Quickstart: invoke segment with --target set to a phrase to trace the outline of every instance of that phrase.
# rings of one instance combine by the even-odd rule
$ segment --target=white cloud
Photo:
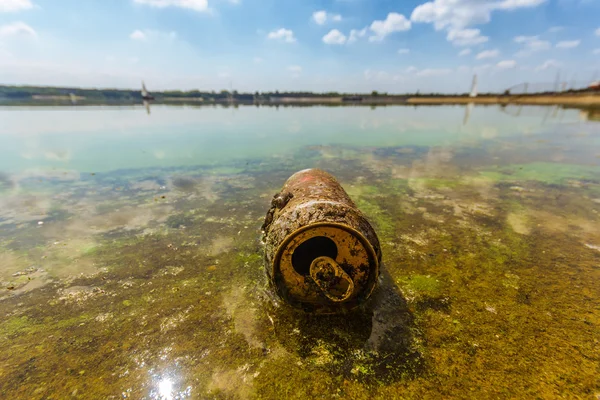
[[[600,36],[600,28],[599,28],[595,30],[595,34],[596,36]]]
[[[447,36],[447,40],[457,46],[471,46],[487,42],[489,39],[489,37],[481,35],[481,31],[478,29],[449,29]]]
[[[535,71],[541,71],[546,70],[552,68],[556,68],[560,67],[561,64],[555,60],[551,59],[549,60],[548,60],[543,63],[535,68]]]
[[[302,72],[302,67],[297,65],[292,65],[287,67],[287,70],[293,73],[297,73],[298,74]]]
[[[483,64],[481,65],[480,65],[473,67],[473,71],[477,73],[484,73],[490,70],[493,66],[492,64]]]
[[[470,4],[474,7],[468,7],[468,1],[438,0],[425,3],[418,6],[414,9],[411,15],[411,21],[423,23],[433,23],[436,30],[441,30],[448,27],[456,28],[460,29],[470,25],[486,23],[490,21],[490,13],[489,4],[484,7],[479,7],[475,4]],[[489,3],[489,2],[483,0],[482,4]]]
[[[0,37],[17,36],[24,36],[37,37],[37,33],[33,28],[26,24],[22,22],[18,21],[19,22],[14,22],[9,24],[0,26]]]
[[[419,23],[432,23],[436,30],[447,30],[447,40],[458,46],[471,46],[487,42],[489,37],[481,35],[480,29],[465,29],[469,26],[490,23],[492,13],[497,10],[508,11],[524,8],[534,7],[545,2],[547,0],[432,0],[418,6],[411,13],[411,21]]]
[[[27,10],[33,8],[33,5],[30,0],[0,0],[0,12],[15,12],[23,10]]]
[[[494,50],[489,50],[483,51],[479,53],[476,55],[476,59],[479,60],[491,58],[495,58],[499,56],[500,55],[500,51],[496,49]]]
[[[134,0],[134,3],[146,5],[157,8],[175,7],[189,9],[200,12],[204,12],[208,11],[208,0]]]
[[[347,39],[347,37],[338,30],[337,29],[333,29],[322,38],[323,42],[327,44],[336,45],[342,45],[346,43]]]
[[[312,17],[313,21],[319,25],[322,25],[326,23],[327,19],[327,15],[326,11],[317,11],[313,13]]]
[[[406,31],[411,29],[411,22],[406,19],[404,15],[396,13],[389,13],[385,20],[376,20],[371,24],[370,29],[376,34],[368,38],[372,42],[381,41],[387,36],[395,32]]]
[[[284,28],[280,28],[280,29],[270,32],[267,36],[268,39],[276,40],[281,41],[287,43],[295,43],[296,39],[292,30],[289,30]]]
[[[146,34],[140,30],[136,30],[129,35],[130,39],[135,40],[146,40]]]
[[[545,0],[437,0],[433,0],[418,6],[413,11],[411,17],[411,21],[425,23],[433,23],[436,30],[441,30],[446,28],[459,29],[478,24],[484,24],[490,22],[492,12],[499,10],[503,10],[507,11],[522,8],[535,7],[545,2]]]
[[[253,61],[255,64],[259,64],[263,62],[263,59],[260,57],[255,57],[254,56]]]
[[[342,16],[338,14],[330,14],[323,10],[319,10],[321,11],[317,11],[312,14],[312,20],[319,25],[323,25],[329,20],[333,21],[334,22],[338,22],[342,21]]]
[[[503,60],[505,61],[500,61],[496,66],[501,69],[510,69],[516,67],[517,64],[515,60]]]
[[[559,32],[565,29],[561,26],[553,26],[548,29],[548,32],[553,33]]]
[[[514,42],[521,44],[531,49],[546,49],[550,48],[550,42],[540,40],[538,35],[534,36],[517,36],[514,38]]]
[[[570,41],[561,41],[556,44],[556,48],[567,49],[578,47],[581,42],[580,40],[574,40]]]
[[[592,52],[592,54],[596,55],[600,55],[600,48],[596,48],[598,49],[594,49]]]
[[[503,0],[498,5],[498,9],[508,10],[512,10],[516,9],[521,8],[535,7],[545,2],[547,0]]]
[[[417,72],[416,71],[416,76],[423,77],[443,76],[449,74],[453,71],[450,69],[424,69]]]
[[[398,50],[398,54],[405,55],[403,54],[408,54],[410,53],[410,49],[406,48],[402,48]]]
[[[350,35],[347,42],[349,44],[356,42],[359,38],[362,38],[366,36],[368,28],[363,28],[362,30],[358,30],[354,29],[351,30]]]
[[[418,70],[419,69],[413,66],[409,66],[406,70],[406,73],[412,74],[410,73],[416,73]]]
[[[370,81],[373,80],[377,80],[381,81],[382,80],[386,80],[390,78],[390,74],[388,72],[384,71],[373,71],[369,69],[368,69],[364,71],[364,75],[365,79]]]
[[[537,40],[533,40],[533,41],[528,42],[526,46],[528,50],[536,52],[539,51],[547,50],[551,48],[551,43],[548,41]]]
[[[516,36],[513,40],[517,43],[526,43],[535,40],[539,39],[539,36]]]
[[[134,31],[129,35],[130,39],[139,41],[143,41],[155,39],[163,39],[172,40],[177,37],[177,33],[173,31],[169,32],[166,32],[154,30],[138,30],[140,29]]]
[[[516,53],[515,55],[521,57],[528,56],[534,53],[547,50],[551,48],[551,43],[548,41],[540,40],[538,36],[516,36],[513,41],[520,44],[523,44],[523,49]]]
[[[468,48],[463,50],[458,53],[459,56],[466,56],[471,54],[471,49]]]

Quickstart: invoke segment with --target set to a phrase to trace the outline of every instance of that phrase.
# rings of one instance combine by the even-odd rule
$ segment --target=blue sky
[[[478,73],[481,90],[501,90],[523,82],[552,84],[558,72],[566,82],[600,79],[600,0],[182,0],[0,0],[0,84],[36,84],[68,86],[137,88],[143,78],[150,89],[184,89],[221,90],[232,86],[239,91],[296,90],[327,91],[447,92],[468,91],[473,74]]]

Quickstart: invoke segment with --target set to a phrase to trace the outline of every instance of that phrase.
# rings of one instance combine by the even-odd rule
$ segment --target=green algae
[[[386,242],[393,240],[395,232],[395,225],[391,216],[385,209],[378,205],[376,201],[371,201],[360,198],[356,202],[357,207],[365,214],[378,233],[379,239],[383,242],[382,246],[386,246]]]
[[[396,281],[406,298],[415,298],[419,300],[429,299],[427,298],[435,299],[441,297],[442,293],[442,286],[439,280],[430,276],[418,275],[410,275],[396,280]]]
[[[441,188],[454,189],[460,186],[464,186],[459,180],[453,179],[429,178],[413,178],[410,183],[417,184],[421,184],[425,186],[423,187],[430,188],[439,189]]]
[[[562,184],[569,180],[584,180],[592,178],[597,179],[600,174],[600,167],[573,164],[551,163],[536,162],[528,164],[515,164],[504,166],[498,166],[492,169],[480,171],[481,176],[497,181],[519,182],[526,181],[538,181],[547,184]]]
[[[16,336],[41,334],[42,332],[61,331],[86,322],[90,319],[90,316],[86,313],[80,315],[64,319],[57,319],[50,317],[46,317],[42,320],[38,320],[28,317],[29,316],[11,317],[0,325],[0,335],[10,339]]]

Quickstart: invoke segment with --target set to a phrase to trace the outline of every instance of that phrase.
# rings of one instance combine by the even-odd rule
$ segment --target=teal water
[[[0,107],[0,346],[0,397],[5,398],[404,398],[593,398],[600,393],[600,289],[600,126],[593,111],[539,107],[380,107],[230,108],[154,106],[149,116],[142,107]],[[313,166],[332,172],[376,228],[383,247],[384,272],[373,302],[347,317],[318,317],[292,311],[271,295],[264,272],[260,229],[271,198],[292,173]]]
[[[139,108],[106,107],[3,109],[0,127],[3,147],[0,171],[21,172],[28,169],[67,169],[79,172],[101,172],[135,168],[213,165],[251,158],[285,157],[302,147],[318,145],[371,146],[452,146],[507,137],[534,135],[554,130],[553,126],[584,125],[577,110],[559,110],[530,108],[518,118],[493,107],[478,108],[473,112],[468,124],[464,124],[465,109],[461,107],[434,107],[332,108],[322,107],[300,108],[266,108],[244,107],[238,108],[176,107],[154,106],[149,117]]]

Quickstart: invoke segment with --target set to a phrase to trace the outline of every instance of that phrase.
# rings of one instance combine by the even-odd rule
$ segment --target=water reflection
[[[168,378],[164,378],[159,382],[158,387],[158,394],[159,398],[163,398],[167,400],[171,400],[173,397],[172,393],[173,391],[173,385],[172,381]]]
[[[580,113],[580,118],[584,121],[591,121],[600,122],[600,109],[596,108],[594,109],[582,110]]]
[[[156,400],[181,400],[191,398],[192,392],[192,388],[189,386],[178,391],[176,380],[169,376],[162,375],[154,377],[153,382],[155,386],[150,390],[149,397]]]

